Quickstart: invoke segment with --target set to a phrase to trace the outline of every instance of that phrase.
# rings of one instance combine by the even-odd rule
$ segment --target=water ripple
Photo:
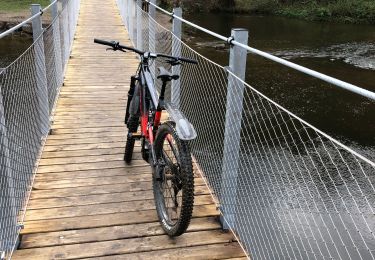
[[[375,43],[369,42],[356,42],[352,43],[349,43],[333,45],[326,47],[315,49],[299,49],[276,51],[272,54],[285,59],[306,58],[328,58],[334,60],[341,60],[348,64],[361,68],[366,69],[375,70]]]

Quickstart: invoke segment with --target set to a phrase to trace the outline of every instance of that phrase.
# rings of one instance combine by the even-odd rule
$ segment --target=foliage
[[[362,22],[375,24],[375,0],[220,0],[180,0],[185,10],[192,11],[214,11],[212,10],[226,11],[230,10],[235,12],[276,14],[299,18],[314,20],[338,20],[346,22]],[[174,0],[164,0],[161,2],[168,3],[171,7]]]
[[[29,10],[30,5],[34,3],[39,3],[43,7],[47,6],[50,2],[49,0],[0,0],[0,12],[8,12],[25,11]]]
[[[235,3],[234,10],[240,12],[267,13],[271,13],[278,9],[279,5],[278,1],[276,0],[236,0]]]
[[[375,1],[371,0],[338,0],[334,1],[310,1],[303,3],[298,3],[298,2],[286,5],[283,6],[276,11],[276,13],[293,17],[309,19],[314,20],[340,20],[346,22],[360,22],[375,23]]]

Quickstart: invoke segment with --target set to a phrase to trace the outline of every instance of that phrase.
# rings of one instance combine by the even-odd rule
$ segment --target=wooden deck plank
[[[238,243],[233,243],[218,244],[199,246],[194,246],[185,248],[170,249],[146,252],[118,255],[99,257],[94,258],[100,260],[154,260],[157,254],[158,259],[173,260],[179,259],[186,260],[202,260],[233,259],[241,259],[239,260],[248,259],[245,257],[240,257],[244,255],[244,254]],[[234,256],[239,256],[239,258],[230,258]]]
[[[89,257],[96,257],[117,254],[121,254],[141,252],[147,252],[156,250],[176,248],[181,248],[194,246],[218,244],[223,243],[229,243],[232,239],[232,234],[223,232],[218,230],[209,230],[211,231],[189,232],[179,237],[177,237],[172,239],[165,235],[126,239],[106,241],[89,243],[68,245],[47,247],[40,248],[19,250],[15,255],[15,259],[53,259],[69,259]]]
[[[34,189],[32,193],[30,198],[31,200],[35,199],[58,198],[79,196],[83,196],[99,194],[121,193],[124,192],[147,191],[152,190],[152,185],[151,181],[149,182],[128,183],[122,184],[104,185],[66,188],[51,190],[38,190]],[[200,187],[205,185],[199,186],[197,182],[195,185],[196,194],[200,191]]]
[[[105,149],[86,150],[70,151],[63,151],[47,152],[45,151],[42,155],[42,160],[54,159],[59,158],[70,158],[75,157],[90,156],[111,155],[122,154],[123,156],[124,149],[122,148],[114,148],[110,149]],[[140,147],[136,147],[136,152],[140,151]],[[120,133],[118,134],[122,134],[124,133]]]
[[[107,214],[127,212],[143,210],[155,209],[154,201],[152,198],[147,200],[125,201],[96,204],[95,211],[91,210],[93,209],[92,205],[70,205],[66,207],[51,208],[43,209],[30,209],[26,212],[25,221],[41,220],[46,219],[51,219],[68,218],[80,216],[86,216],[102,214]],[[212,197],[209,195],[203,195],[199,196],[195,195],[194,205],[208,205],[213,204]]]
[[[40,174],[52,172],[59,172],[72,171],[87,170],[102,169],[117,168],[121,168],[128,167],[122,159],[121,161],[99,162],[84,163],[78,164],[53,165],[49,165],[41,166],[39,167],[38,171]],[[130,164],[133,166],[140,166],[147,165],[147,163],[142,160],[135,160]]]
[[[126,138],[125,135],[125,131],[122,136],[104,137],[105,136],[100,137],[88,138],[90,137],[85,138],[81,138],[71,139],[70,138],[66,139],[60,139],[56,140],[52,139],[48,139],[45,145],[48,146],[64,145],[85,144],[89,144],[108,143],[121,142],[125,142]]]
[[[151,168],[147,165],[142,166],[136,166],[136,169],[131,168],[133,167],[118,168],[102,170],[85,170],[81,171],[61,172],[53,172],[46,174],[40,174],[36,176],[36,180],[56,180],[54,179],[60,180],[69,179],[92,178],[96,177],[121,176],[127,176],[132,175],[130,176],[140,175],[151,172]]]
[[[47,140],[38,168],[25,217],[24,228],[21,232],[20,249],[14,253],[14,259],[75,259],[79,258],[100,259],[155,259],[155,255],[160,259],[228,259],[245,257],[243,252],[231,233],[222,232],[218,218],[219,213],[208,189],[195,167],[195,202],[192,220],[187,233],[177,238],[172,239],[165,235],[159,223],[153,200],[151,167],[141,159],[140,143],[136,142],[133,162],[128,166],[123,160],[123,155],[127,130],[123,123],[131,75],[136,71],[138,64],[138,57],[132,53],[105,52],[105,47],[93,43],[93,38],[103,38],[109,40],[117,40],[126,45],[131,45],[128,35],[123,26],[114,0],[81,0],[81,11],[71,55],[53,120],[52,133]],[[98,4],[101,12],[106,14],[99,18]]]
[[[158,221],[156,210],[133,211],[124,213],[105,214],[88,216],[83,216],[68,218],[42,220],[29,221],[25,222],[25,227],[22,231],[21,234],[35,233],[39,233],[55,231],[71,230],[88,228],[112,226],[117,225],[123,225],[145,223]],[[211,217],[218,216],[218,211],[214,205],[199,205],[194,207],[193,217]]]
[[[72,244],[94,242],[140,237],[160,235],[164,234],[159,222],[150,222],[152,223],[137,224],[131,225],[115,226],[96,228],[54,232],[30,234],[23,236],[20,248],[31,248],[49,246],[65,245]],[[221,227],[216,218],[212,217],[206,218],[193,218],[187,232],[194,232],[194,231],[218,229]]]
[[[46,174],[39,174],[36,176],[36,180],[46,181],[47,180],[58,180],[73,179],[88,178],[116,176],[127,176],[132,175],[130,176],[140,175],[151,172],[151,168],[147,165],[142,166],[136,166],[136,169],[131,168],[133,167],[118,168],[102,170],[87,170],[66,172],[53,172]]]
[[[87,133],[98,133],[100,132],[104,134],[111,132],[119,132],[117,131],[125,132],[125,126],[113,127],[106,127],[88,128],[82,125],[82,128],[76,129],[68,129],[70,128],[64,129],[56,129],[52,128],[53,130],[53,135],[64,134]],[[123,109],[120,110],[123,111]]]
[[[148,190],[146,191],[123,192],[104,194],[98,194],[78,196],[43,198],[30,200],[28,207],[28,209],[39,209],[50,208],[67,207],[89,205],[93,205],[107,203],[111,203],[127,201],[147,200],[151,200],[154,198],[152,190]],[[211,195],[205,186],[196,186],[195,191],[195,196],[206,195]]]

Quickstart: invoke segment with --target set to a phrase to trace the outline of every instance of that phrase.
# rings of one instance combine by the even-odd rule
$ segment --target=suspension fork
[[[154,116],[149,115],[149,119],[147,131],[149,143],[149,155],[151,155],[151,163],[150,161],[153,171],[153,175],[155,179],[155,180],[160,181],[162,180],[163,173],[165,165],[165,163],[162,159],[158,159],[156,155],[154,143],[155,139],[155,135],[157,130],[160,123],[161,114],[161,110],[158,109],[155,113]]]
[[[139,79],[137,76],[131,76],[130,90],[129,90],[128,94],[128,98],[126,108],[125,120],[125,124],[127,124],[128,120],[130,115],[129,110],[132,99],[134,95],[136,81]]]

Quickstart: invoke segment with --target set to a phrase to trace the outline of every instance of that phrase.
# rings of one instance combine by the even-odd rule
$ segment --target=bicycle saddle
[[[179,75],[173,75],[163,67],[159,67],[158,70],[159,68],[159,76],[157,76],[157,78],[163,80],[161,81],[166,81],[177,80],[179,77]]]

